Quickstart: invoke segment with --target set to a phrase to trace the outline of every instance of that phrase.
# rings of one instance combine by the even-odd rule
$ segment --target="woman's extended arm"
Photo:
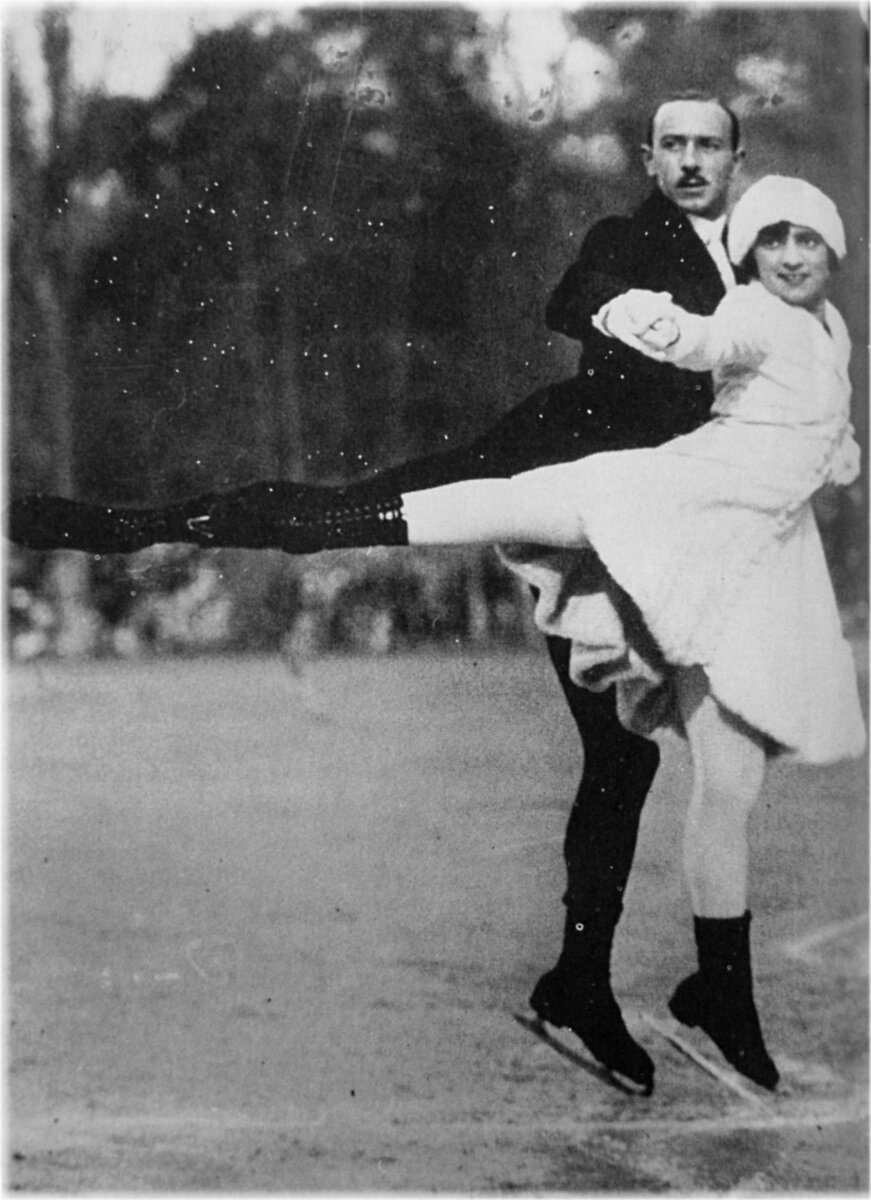
[[[705,372],[729,362],[756,363],[767,353],[770,345],[772,320],[779,314],[776,310],[761,312],[759,304],[747,302],[748,288],[742,287],[730,291],[711,316],[693,314],[674,304],[669,294],[634,289],[618,297],[592,318],[594,326],[607,336],[616,338],[650,358],[694,371]]]

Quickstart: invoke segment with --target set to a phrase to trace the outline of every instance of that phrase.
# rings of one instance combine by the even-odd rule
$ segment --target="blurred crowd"
[[[491,550],[353,551],[297,560],[277,552],[201,551],[191,546],[153,546],[127,559],[117,556],[88,559],[88,601],[71,621],[62,622],[54,556],[14,550],[8,560],[8,651],[12,661],[23,662],[46,656],[133,656],[214,652],[281,652],[296,657],[334,651],[380,653],[448,642],[480,644],[522,644],[536,638],[525,595]]]

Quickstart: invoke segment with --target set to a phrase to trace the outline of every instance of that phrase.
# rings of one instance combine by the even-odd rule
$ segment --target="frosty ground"
[[[24,1191],[645,1193],[867,1191],[867,779],[863,763],[822,770],[775,766],[753,822],[752,903],[758,1002],[785,1088],[775,1097],[714,1078],[661,1035],[670,990],[693,965],[692,927],[678,861],[690,767],[682,744],[670,736],[649,804],[615,959],[614,981],[633,1029],[657,1062],[657,1091],[648,1099],[626,1096],[579,1059],[557,1052],[520,1024],[533,983],[557,955],[561,932],[562,838],[579,771],[577,742],[544,652],[479,656],[460,650],[444,654],[316,661],[301,675],[278,657],[25,665],[6,672],[8,914],[7,1187]],[[686,1041],[718,1067],[723,1061],[700,1034],[684,1030]]]

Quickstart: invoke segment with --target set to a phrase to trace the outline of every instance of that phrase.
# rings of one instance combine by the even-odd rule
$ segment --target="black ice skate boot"
[[[610,961],[613,938],[621,909],[591,909],[583,913],[570,906],[567,911],[563,948],[556,965],[538,981],[530,999],[530,1005],[540,1018],[555,1026],[568,1028],[578,1036],[598,1062],[615,1074],[624,1077],[640,1087],[646,1096],[653,1092],[654,1065],[647,1053],[629,1034],[611,987],[610,976]]]
[[[402,516],[402,497],[396,490],[376,478],[343,486],[329,487],[283,482],[254,484],[230,494],[206,497],[196,512],[197,501],[185,503],[185,526],[201,546],[273,547],[294,554],[309,554],[332,549],[377,546],[404,546],[408,544],[407,525]]]
[[[779,1081],[779,1073],[765,1046],[753,994],[749,933],[751,914],[746,911],[743,916],[732,918],[694,918],[695,934],[698,952],[699,971],[685,979],[677,988],[669,1003],[672,1014],[684,1025],[701,1028],[715,1043],[729,1062],[742,1074],[762,1087],[774,1091]]]
[[[598,695],[573,686],[569,677],[569,642],[549,637],[548,647],[584,745],[583,774],[567,827],[564,848],[567,873],[565,939],[557,964],[538,981],[529,1002],[540,1017],[555,1025],[572,1029],[604,1066],[636,1083],[649,1095],[653,1088],[654,1063],[628,1033],[610,983],[611,951],[632,866],[643,807],[660,759],[657,744],[626,731],[618,719],[614,692]]]

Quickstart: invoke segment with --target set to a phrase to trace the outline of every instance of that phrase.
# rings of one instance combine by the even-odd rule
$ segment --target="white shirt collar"
[[[736,283],[734,271],[722,239],[726,223],[726,215],[711,219],[691,214],[687,214],[692,227],[702,242],[717,269],[725,288],[729,291]]]
[[[693,214],[687,214],[693,228],[704,244],[708,245],[712,242],[721,242],[723,237],[726,223],[726,214],[713,219]]]

